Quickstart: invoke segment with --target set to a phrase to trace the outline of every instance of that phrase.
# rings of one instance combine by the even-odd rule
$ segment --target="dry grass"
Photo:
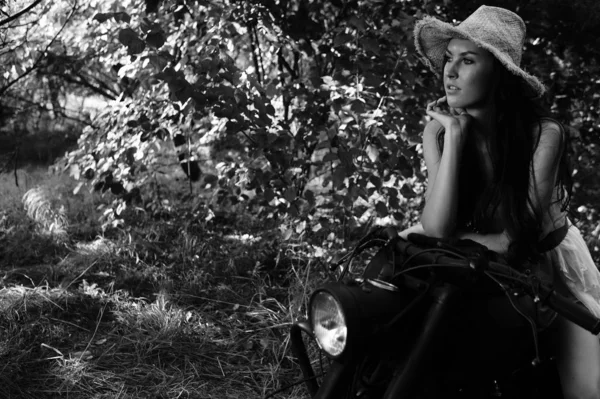
[[[205,223],[199,204],[188,204],[157,220],[144,213],[138,214],[132,227],[103,235],[91,209],[103,199],[71,195],[74,184],[64,177],[51,177],[39,174],[46,184],[28,196],[29,216],[19,199],[27,192],[25,188],[13,189],[10,195],[3,197],[3,216],[0,220],[0,243],[6,248],[0,261],[0,356],[0,397],[13,398],[262,398],[297,381],[301,374],[290,356],[288,332],[292,322],[304,312],[306,297],[324,274],[322,263],[311,259],[311,248],[304,245],[288,246],[280,241],[278,229],[266,229],[264,223],[249,216],[231,215],[217,222]],[[296,385],[277,394],[276,398],[298,399],[307,397],[304,385]],[[58,213],[64,234],[48,233]],[[28,190],[40,184],[31,177]],[[89,226],[89,234],[80,234],[82,225]],[[0,183],[11,185],[10,179]]]
[[[41,233],[53,236],[58,240],[65,240],[67,237],[67,229],[68,221],[65,206],[57,201],[48,187],[42,187],[38,186],[27,191],[23,197],[23,204],[28,217],[35,222]]]

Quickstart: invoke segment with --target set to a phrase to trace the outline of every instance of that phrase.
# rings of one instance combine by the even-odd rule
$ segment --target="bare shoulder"
[[[562,125],[558,122],[554,120],[550,119],[543,119],[534,127],[534,132],[536,139],[539,137],[539,145],[544,146],[561,147],[563,143],[564,137],[564,129]]]

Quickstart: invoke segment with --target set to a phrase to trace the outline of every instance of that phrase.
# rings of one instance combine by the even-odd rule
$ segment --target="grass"
[[[288,333],[291,323],[303,314],[308,294],[326,274],[324,264],[312,255],[310,247],[297,243],[290,245],[280,239],[278,227],[245,215],[228,215],[222,220],[205,222],[197,204],[182,204],[157,220],[144,213],[137,214],[128,228],[102,232],[97,221],[97,206],[107,200],[82,190],[76,197],[72,194],[75,183],[64,176],[45,175],[41,170],[19,171],[20,184],[17,188],[10,176],[0,175],[0,188],[5,194],[0,201],[0,278],[0,398],[263,398],[299,380],[301,375],[290,354]],[[273,397],[292,399],[309,397],[302,383],[282,391]]]
[[[291,324],[305,313],[308,296],[329,274],[322,259],[328,256],[328,249],[313,247],[299,240],[284,241],[277,223],[260,220],[244,212],[215,215],[207,222],[207,212],[199,200],[185,202],[176,198],[190,188],[183,182],[174,182],[160,194],[170,205],[156,217],[145,211],[129,209],[127,226],[116,229],[102,230],[99,207],[109,199],[83,190],[74,195],[75,182],[63,175],[48,174],[40,169],[18,170],[19,186],[15,185],[13,174],[0,176],[0,246],[0,398],[107,398],[257,398],[300,399],[309,397],[303,384],[293,385],[301,379],[301,374],[291,354],[288,332]],[[310,347],[317,374],[326,364],[313,342]]]

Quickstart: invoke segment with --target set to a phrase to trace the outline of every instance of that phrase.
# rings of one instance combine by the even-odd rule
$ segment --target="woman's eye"
[[[443,59],[443,62],[446,63],[447,63],[451,61],[451,58],[449,56],[445,55]]]
[[[468,59],[463,59],[463,62],[468,65],[472,64],[475,61]]]

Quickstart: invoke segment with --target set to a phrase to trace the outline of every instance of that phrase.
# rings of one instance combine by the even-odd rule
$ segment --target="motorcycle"
[[[307,320],[295,322],[290,331],[291,346],[311,397],[320,399],[357,398],[411,398],[418,399],[441,398],[562,398],[554,357],[557,313],[597,335],[600,331],[600,320],[575,301],[558,293],[535,263],[524,263],[511,267],[501,256],[470,240],[452,242],[414,234],[405,239],[399,237],[395,229],[387,227],[370,232],[345,256],[333,265],[332,270],[342,267],[337,281],[321,285],[310,296]],[[352,260],[368,248],[379,249],[357,278],[345,278],[351,271]],[[316,341],[319,351],[309,351],[308,347]]]

